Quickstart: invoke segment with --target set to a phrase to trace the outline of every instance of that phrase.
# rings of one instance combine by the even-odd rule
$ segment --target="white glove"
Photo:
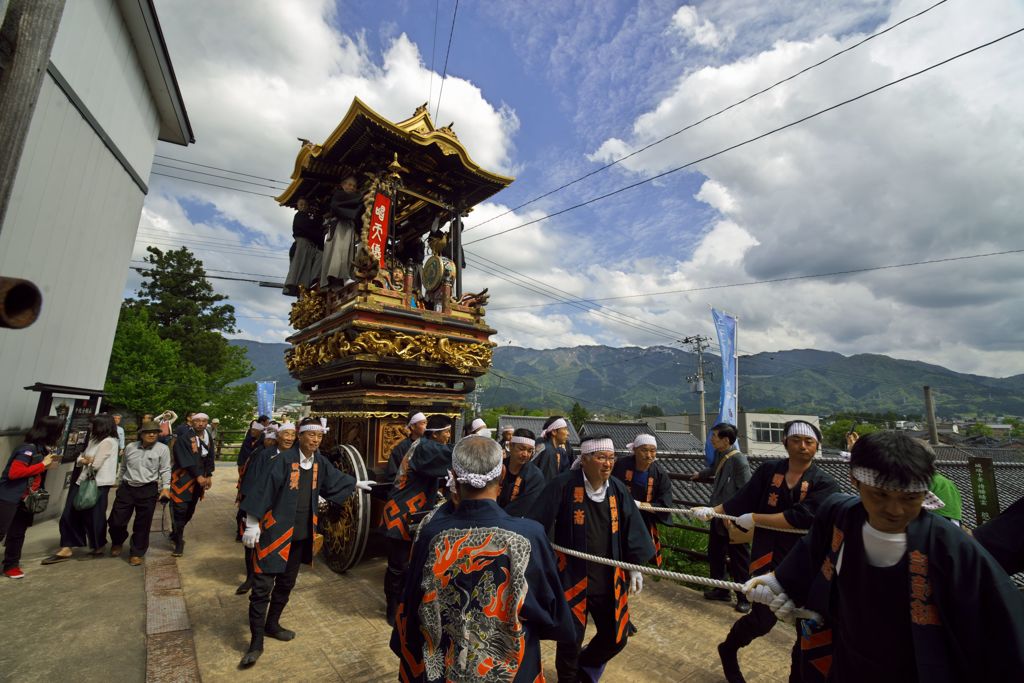
[[[742,591],[751,602],[755,602],[767,605],[771,604],[777,595],[784,594],[784,589],[776,578],[773,572],[754,577],[744,583]]]
[[[258,542],[260,537],[260,527],[257,519],[251,515],[247,514],[246,521],[246,527],[242,537],[243,546],[250,548],[254,548]]]
[[[318,507],[322,507],[328,503],[327,499],[321,496],[318,496]]]
[[[753,513],[745,513],[737,518],[737,519],[734,523],[746,531],[752,530],[755,526],[753,518]]]
[[[712,519],[714,512],[714,508],[710,507],[699,507],[690,509],[694,516],[701,521],[707,522]]]
[[[643,590],[643,574],[636,570],[630,570],[629,573],[630,578],[629,593],[631,595],[637,595]]]
[[[362,481],[357,481],[355,485],[357,489],[367,492],[371,492],[372,488],[376,483],[375,481],[371,480],[366,480]]]

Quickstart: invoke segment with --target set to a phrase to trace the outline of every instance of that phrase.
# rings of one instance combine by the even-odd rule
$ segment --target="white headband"
[[[452,429],[450,424],[442,427],[434,428],[428,428],[424,431],[431,432],[439,432]]]
[[[192,418],[193,420],[198,419],[202,419],[209,420],[209,416],[205,413],[195,413]]]
[[[641,433],[634,439],[632,443],[627,444],[627,448],[632,452],[636,447],[648,445],[657,447],[657,440],[652,434]]]
[[[794,422],[790,427],[785,436],[786,437],[797,435],[810,437],[819,440],[813,429],[809,424],[802,422]]]
[[[296,429],[295,425],[291,422],[287,422],[282,424],[278,427],[277,431],[280,432],[288,430],[295,431]]]
[[[322,417],[321,416],[319,424],[312,423],[301,426],[298,431],[300,434],[304,432],[311,431],[325,433],[329,431],[327,427],[327,419]]]
[[[423,413],[419,412],[413,415],[409,420],[407,427],[411,428],[414,425],[420,422],[426,422],[427,420],[426,416]]]
[[[564,419],[560,418],[541,431],[541,438],[543,438],[552,432],[558,429],[568,427],[567,423]]]
[[[470,426],[471,432],[475,432],[482,428],[486,428],[487,426],[484,420],[480,418],[475,418],[472,422]]]
[[[250,425],[250,430],[255,430],[261,433],[265,429],[264,425],[254,420]]]
[[[613,441],[609,438],[605,438],[601,439],[593,439],[582,442],[580,449],[582,454],[588,454],[599,451],[614,451],[615,449]]]
[[[873,487],[891,491],[914,493],[926,493],[922,506],[926,509],[933,510],[945,507],[944,502],[930,491],[927,482],[917,482],[904,486],[900,486],[885,480],[877,470],[861,466],[852,466],[851,472],[852,477],[862,483]]]
[[[264,440],[269,439],[277,440],[278,434],[276,430],[269,429],[265,431],[263,436]]]
[[[503,464],[500,460],[494,468],[485,474],[471,473],[463,469],[458,462],[453,460],[453,469],[455,481],[467,484],[475,488],[480,489],[485,488],[489,482],[500,476],[503,470]]]
[[[511,443],[516,443],[530,446],[531,448],[535,447],[536,443],[534,439],[530,439],[529,437],[521,436],[513,436],[511,439]]]

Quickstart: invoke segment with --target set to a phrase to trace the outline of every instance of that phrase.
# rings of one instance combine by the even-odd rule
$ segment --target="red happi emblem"
[[[843,532],[837,527],[834,527],[832,539],[831,544],[831,548],[832,552],[838,552],[843,540],[844,536]]]
[[[292,463],[292,470],[290,474],[289,487],[292,490],[298,490],[300,473],[299,472],[299,463]]]
[[[370,253],[378,259],[380,267],[384,268],[384,255],[388,232],[388,225],[391,206],[391,198],[381,193],[376,193],[367,236],[367,247]]]
[[[584,487],[574,487],[573,497],[574,503],[582,503],[584,499]]]
[[[778,503],[778,493],[773,492],[768,495],[768,505],[772,507],[776,507]]]
[[[576,510],[573,514],[574,520],[574,524],[579,525],[584,525],[585,521],[585,514],[583,510]]]
[[[633,471],[631,470],[626,470],[625,474],[624,475],[624,481],[628,483],[632,482],[633,475]]]
[[[778,473],[773,476],[771,484],[774,487],[779,488],[783,485],[784,481],[784,474]]]
[[[610,495],[608,499],[610,511],[611,531],[613,535],[619,531],[619,521],[616,497]]]
[[[801,483],[801,490],[798,502],[802,502],[806,496],[808,492],[809,488],[809,482],[805,481]]]

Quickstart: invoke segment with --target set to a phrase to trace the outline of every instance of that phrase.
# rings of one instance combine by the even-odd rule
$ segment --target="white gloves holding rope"
[[[715,511],[713,507],[698,507],[690,509],[694,517],[701,521],[707,522],[712,519]]]
[[[242,537],[242,541],[245,547],[250,548],[254,548],[258,542],[260,537],[260,533],[259,520],[251,514],[246,514],[245,530]]]
[[[777,618],[788,623],[793,623],[795,619],[792,613],[796,610],[796,606],[786,593],[783,587],[776,578],[773,572],[752,578],[743,585],[743,592],[749,601],[767,605]]]
[[[636,570],[629,570],[629,595],[637,595],[643,590],[643,574]]]

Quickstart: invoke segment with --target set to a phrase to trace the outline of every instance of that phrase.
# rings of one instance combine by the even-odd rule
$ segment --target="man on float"
[[[179,557],[183,555],[185,528],[192,518],[199,501],[212,484],[212,478],[215,467],[212,443],[206,431],[208,416],[204,413],[195,413],[190,422],[180,427],[175,433],[174,446],[172,450],[172,473],[170,494],[172,511],[172,527],[171,540],[174,545],[172,556]]]
[[[411,549],[413,516],[433,508],[438,499],[438,494],[443,488],[447,473],[451,466],[452,448],[449,444],[452,428],[451,419],[444,415],[432,415],[426,422],[425,437],[418,440],[405,456],[398,470],[388,500],[383,509],[383,519],[389,544],[388,565],[385,576],[384,586],[387,609],[386,617],[389,624],[394,625],[394,613],[401,596]]]
[[[773,572],[749,580],[744,589],[757,600],[770,599],[777,616],[788,620],[796,604],[818,612],[828,622],[814,627],[804,621],[802,681],[1024,681],[1024,597],[994,559],[958,528],[931,511],[943,504],[928,488],[935,471],[935,455],[927,445],[902,433],[887,430],[861,437],[851,450],[850,471],[858,496],[833,495],[819,508],[811,529]]]
[[[299,423],[299,446],[268,458],[260,467],[258,481],[244,496],[240,506],[247,515],[243,543],[253,550],[253,573],[249,612],[250,646],[238,665],[243,668],[253,665],[263,653],[265,635],[283,641],[291,641],[296,633],[281,626],[280,618],[294,586],[301,563],[313,564],[313,539],[317,522],[318,500],[322,498],[341,505],[358,489],[369,492],[374,482],[356,480],[338,469],[319,452],[318,448],[326,431],[326,421],[307,417]]]
[[[496,503],[503,464],[501,447],[490,438],[471,434],[454,446],[452,473],[459,505],[420,524],[403,597],[397,611],[390,647],[400,659],[400,680],[430,682],[479,680],[530,683],[543,679],[540,640],[572,640],[576,637],[572,617],[563,595],[554,557],[543,528],[534,521],[512,517]]]
[[[720,505],[694,509],[698,518],[708,522],[714,512],[738,517],[737,525],[745,529],[754,528],[750,573],[755,576],[772,572],[802,537],[798,534],[776,531],[768,527],[808,530],[822,501],[840,490],[834,479],[813,462],[819,447],[821,435],[817,427],[803,420],[785,422],[783,443],[789,458],[762,463],[754,472],[749,482],[734,496]],[[726,639],[718,648],[726,679],[731,683],[744,680],[738,662],[738,650],[771,630],[777,620],[767,605],[755,603],[750,611],[735,622]],[[791,681],[798,681],[799,661],[800,648],[799,636],[793,648]]]
[[[543,475],[531,461],[534,454],[535,444],[534,432],[521,428],[515,430],[510,440],[510,454],[499,478],[499,493],[497,499],[498,505],[513,517],[527,516],[546,484]]]
[[[393,481],[395,477],[403,459],[413,444],[424,435],[427,424],[427,417],[421,412],[414,412],[409,415],[407,426],[409,435],[397,444],[390,453],[386,471],[387,479]]]
[[[568,445],[569,431],[567,422],[563,416],[551,416],[545,421],[541,435],[543,450],[536,454],[534,463],[543,474],[546,481],[550,481],[568,469],[571,464]]]
[[[656,461],[657,449],[657,442],[654,435],[645,433],[637,435],[633,442],[626,446],[633,454],[617,461],[611,475],[626,484],[635,500],[642,503],[647,503],[655,507],[672,507],[671,481],[667,471]],[[655,562],[660,568],[662,560],[658,522],[665,523],[670,522],[671,513],[641,511],[641,515],[650,534],[656,550]]]
[[[623,483],[611,476],[615,458],[613,441],[604,435],[586,438],[581,444],[580,453],[570,470],[549,481],[529,516],[544,525],[556,544],[595,556],[641,565],[655,557],[654,545],[634,500]],[[643,588],[643,575],[635,570],[630,572],[566,555],[556,551],[563,593],[575,617],[575,638],[558,642],[556,653],[556,667],[559,681],[598,681],[606,664],[625,647],[629,636],[628,594],[638,594]],[[594,619],[596,633],[586,647],[582,647],[588,614]]]
[[[249,429],[240,445],[236,465],[238,473],[238,482],[235,487],[240,490],[241,484],[245,477],[247,467],[251,457],[265,448],[263,434],[266,429],[261,422],[254,420],[250,422]],[[244,513],[239,509],[236,515],[236,541],[240,542],[244,526]],[[236,506],[240,499],[236,497]]]

